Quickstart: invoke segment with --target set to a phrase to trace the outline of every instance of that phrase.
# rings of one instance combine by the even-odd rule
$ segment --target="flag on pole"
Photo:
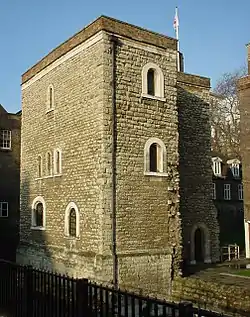
[[[178,9],[176,6],[174,21],[173,26],[176,32],[178,30],[179,26],[178,10]]]

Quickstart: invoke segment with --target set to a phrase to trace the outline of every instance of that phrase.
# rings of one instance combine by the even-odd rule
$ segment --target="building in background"
[[[210,79],[177,71],[177,40],[114,19],[102,16],[51,52],[22,76],[21,200],[20,241],[17,256],[18,262],[116,284],[130,290],[136,289],[161,294],[168,292],[173,277],[180,274],[183,260],[192,264],[199,262],[211,263],[219,260],[219,229],[216,217],[217,213],[211,198],[211,144],[209,118],[209,101]]]
[[[220,154],[213,152],[212,155],[212,177],[213,181],[212,188],[212,198],[217,209],[218,213],[218,219],[220,227],[220,246],[237,243],[243,250],[245,244],[244,241],[244,214],[243,197],[242,170],[242,166],[241,161],[237,158],[231,159],[227,158]]]
[[[250,259],[250,162],[250,101],[250,44],[248,44],[247,47],[248,71],[248,75],[242,78],[238,82],[238,87],[240,102],[240,115],[241,119],[240,124],[241,124],[240,147],[242,159],[243,173],[244,200],[244,214],[245,236],[245,241],[246,257]]]
[[[19,206],[20,186],[20,145],[21,123],[21,114],[20,112],[16,114],[8,113],[0,104],[0,257],[9,260],[15,260],[16,249],[18,241]]]

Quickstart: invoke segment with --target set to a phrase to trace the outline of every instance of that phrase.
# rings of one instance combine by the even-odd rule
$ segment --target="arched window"
[[[69,214],[69,235],[73,237],[76,237],[76,212],[74,208],[71,208]]]
[[[47,111],[49,111],[54,109],[54,89],[53,85],[49,85],[47,93]]]
[[[147,97],[164,101],[165,100],[164,95],[164,76],[162,71],[159,66],[153,63],[148,63],[143,67],[142,72],[142,95],[143,97]]]
[[[150,68],[148,71],[147,76],[147,85],[148,95],[156,96],[155,95],[155,73],[154,69]]]
[[[38,177],[42,177],[42,158],[40,154],[38,157],[38,163],[37,161],[38,167],[37,165],[38,170],[37,172],[38,176]]]
[[[155,174],[158,173],[164,173],[166,170],[166,149],[165,145],[160,139],[156,138],[150,138],[146,143],[144,149],[144,172],[149,173]]]
[[[68,204],[68,205],[65,212],[65,235],[69,237],[79,237],[80,232],[79,227],[79,211],[77,205],[73,202],[72,202]]]
[[[33,201],[32,206],[32,214],[31,225],[33,229],[44,229],[45,227],[45,203],[44,199],[40,196]]]
[[[57,175],[62,173],[61,157],[61,150],[58,149],[54,151],[54,174]]]
[[[52,156],[51,152],[47,152],[46,157],[46,171],[47,175],[52,175]]]

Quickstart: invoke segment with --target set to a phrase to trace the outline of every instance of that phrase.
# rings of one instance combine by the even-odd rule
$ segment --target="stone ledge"
[[[176,39],[168,37],[158,33],[144,29],[140,27],[105,16],[101,16],[70,38],[53,50],[27,71],[22,75],[22,84],[29,80],[43,69],[68,52],[97,33],[102,30],[112,34],[117,34],[143,43],[150,44],[160,47],[165,48],[169,48],[177,51],[177,43]]]
[[[210,80],[209,78],[196,75],[189,74],[181,72],[178,72],[177,75],[177,84],[180,83],[188,84],[190,85],[203,87],[210,88]]]

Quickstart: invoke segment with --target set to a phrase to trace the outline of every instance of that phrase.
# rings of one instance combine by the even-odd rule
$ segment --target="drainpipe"
[[[112,89],[112,129],[112,195],[111,202],[112,224],[112,247],[113,269],[113,283],[115,288],[118,288],[118,260],[117,255],[116,232],[116,156],[117,134],[117,129],[116,106],[116,52],[117,38],[111,35],[110,42],[111,40],[112,68],[112,83],[111,81]]]

